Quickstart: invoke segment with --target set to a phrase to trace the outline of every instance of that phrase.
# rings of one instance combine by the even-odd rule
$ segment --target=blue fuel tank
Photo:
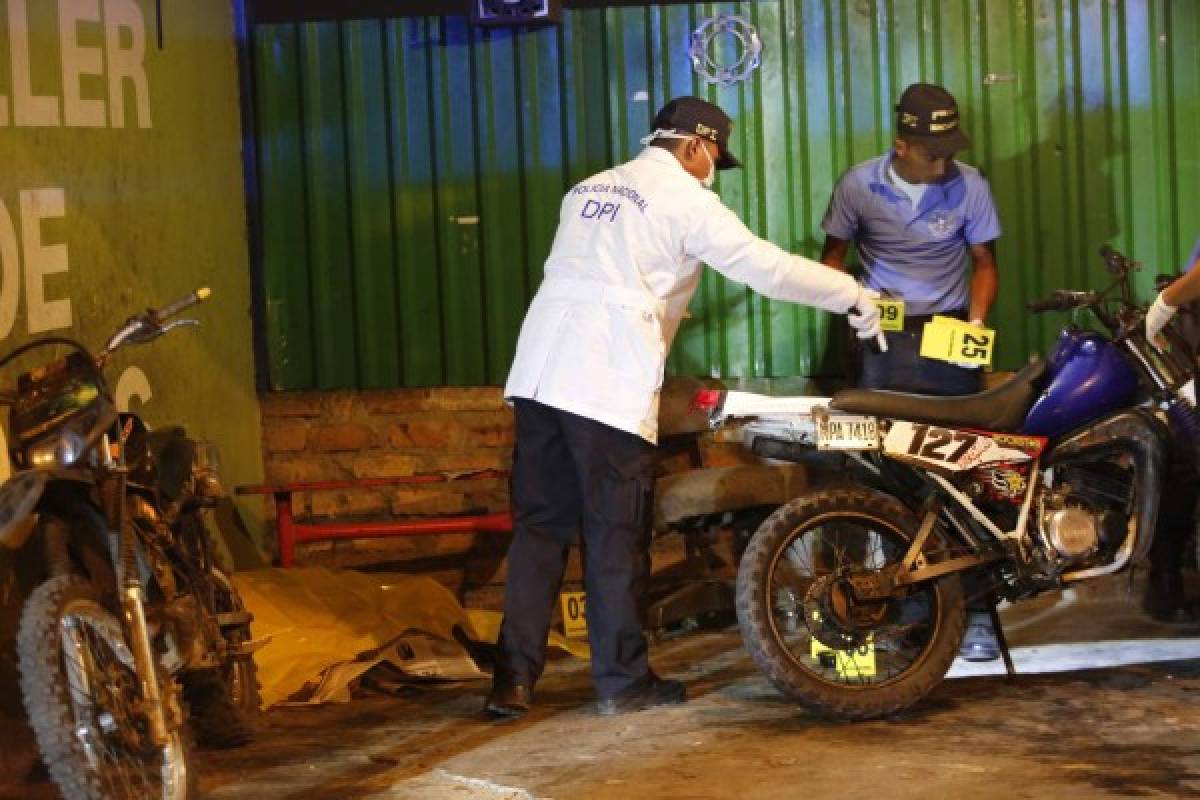
[[[1135,401],[1139,386],[1138,374],[1117,346],[1099,333],[1068,328],[1063,330],[1047,365],[1047,385],[1028,413],[1021,432],[1054,438]]]

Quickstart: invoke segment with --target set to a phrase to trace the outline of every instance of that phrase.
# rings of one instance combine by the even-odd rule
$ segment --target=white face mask
[[[705,177],[699,181],[706,188],[710,188],[714,185],[716,176],[715,164],[707,149],[703,144],[704,140],[699,137],[661,129],[657,129],[641,139],[640,143],[645,146],[649,146],[652,141],[659,138],[682,140],[696,139],[701,142],[701,147],[709,164],[709,169]]]

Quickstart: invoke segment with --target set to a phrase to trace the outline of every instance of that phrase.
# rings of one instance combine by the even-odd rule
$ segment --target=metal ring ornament
[[[695,72],[705,79],[707,83],[728,87],[747,78],[761,63],[762,44],[756,28],[745,18],[739,15],[722,12],[702,22],[691,35],[689,53]],[[740,54],[736,61],[730,64],[721,63],[711,56],[710,51],[713,41],[723,35],[729,35],[736,41]]]

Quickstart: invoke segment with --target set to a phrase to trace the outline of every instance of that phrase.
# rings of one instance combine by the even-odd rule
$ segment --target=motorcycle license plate
[[[877,419],[869,416],[845,415],[827,417],[818,421],[817,428],[817,442],[818,450],[879,450],[879,437]]]

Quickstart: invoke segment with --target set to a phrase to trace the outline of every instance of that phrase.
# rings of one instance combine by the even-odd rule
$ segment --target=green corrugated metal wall
[[[835,179],[847,166],[878,154],[890,144],[893,100],[908,82],[928,80],[944,84],[958,96],[975,147],[964,156],[990,176],[1002,219],[998,367],[1011,368],[1052,338],[1058,319],[1031,319],[1022,302],[1056,287],[1098,286],[1103,276],[1094,250],[1106,240],[1146,261],[1148,273],[1176,268],[1200,229],[1200,3],[1191,0],[783,0],[567,11],[562,26],[531,31],[471,29],[461,17],[272,25],[256,29],[257,116],[271,386],[280,389],[502,383],[528,298],[537,286],[564,189],[589,174],[634,155],[657,107],[676,94],[706,94],[736,119],[734,148],[748,168],[721,176],[719,192],[753,229],[788,249],[816,256],[822,238],[819,222]],[[841,369],[839,338],[824,314],[761,298],[709,271],[672,352],[671,369],[680,374],[759,377],[832,374]],[[684,43],[697,22],[720,11],[743,13],[757,26],[764,44],[763,65],[750,81],[728,89],[709,89],[693,75]]]

